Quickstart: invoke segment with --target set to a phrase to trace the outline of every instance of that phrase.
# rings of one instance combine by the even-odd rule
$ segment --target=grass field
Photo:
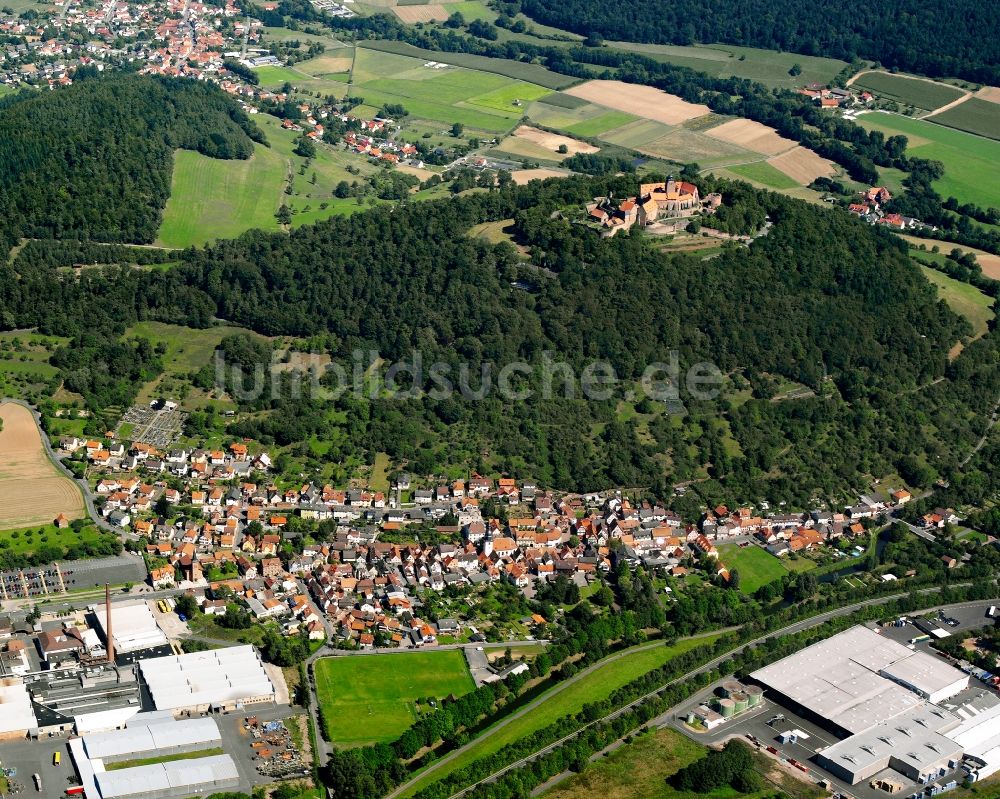
[[[726,170],[737,176],[767,187],[777,189],[786,189],[798,186],[797,182],[766,162],[762,161],[754,163],[729,166]]]
[[[795,88],[814,82],[828,84],[848,63],[839,60],[719,44],[690,46],[680,46],[616,42],[609,42],[607,46],[628,52],[638,52],[658,60],[687,67],[719,77],[737,76],[754,80],[770,87]],[[795,63],[803,69],[801,75],[791,76],[789,71]]]
[[[282,86],[285,82],[292,83],[304,77],[303,74],[296,70],[281,66],[262,66],[255,69],[257,75],[261,86],[271,88]]]
[[[960,130],[994,139],[1000,139],[1000,104],[973,97],[950,109],[930,118],[936,123]]]
[[[749,594],[753,593],[759,588],[785,575],[788,571],[780,560],[763,549],[754,545],[742,548],[734,544],[723,544],[718,546],[720,562],[731,571],[738,570],[740,579],[740,589]]]
[[[105,764],[105,770],[111,771],[170,762],[195,759],[225,754],[225,750],[219,747],[209,749],[191,752],[170,754],[109,763]]]
[[[945,176],[935,183],[935,188],[945,197],[954,196],[961,202],[972,202],[985,207],[1000,206],[1000,143],[926,121],[880,112],[861,115],[857,121],[863,128],[883,131],[888,136],[904,133],[911,140],[906,152],[917,157],[941,161],[945,167]]]
[[[18,554],[32,554],[44,546],[52,546],[64,549],[84,543],[95,543],[108,534],[103,533],[94,525],[88,524],[79,533],[70,528],[58,528],[50,523],[14,529],[0,532],[0,550]]]
[[[868,89],[878,96],[894,100],[929,112],[960,98],[965,93],[956,87],[927,80],[882,72],[871,72],[860,75],[852,84],[857,87]]]
[[[210,363],[214,353],[223,338],[239,333],[244,333],[259,339],[261,337],[243,328],[232,326],[222,326],[198,329],[152,321],[144,321],[136,324],[127,329],[126,336],[146,338],[155,345],[162,343],[166,346],[166,352],[163,358],[165,373],[172,374],[185,375],[197,370]]]
[[[585,704],[607,698],[614,691],[636,678],[663,665],[678,655],[704,644],[709,644],[718,638],[718,634],[710,634],[699,638],[681,641],[673,646],[658,646],[633,652],[617,659],[608,659],[600,666],[577,681],[559,690],[558,684],[547,693],[548,699],[532,711],[521,716],[492,735],[483,738],[465,752],[412,786],[403,796],[411,796],[419,790],[480,758],[496,752],[508,744],[527,736],[566,715],[578,713]]]
[[[969,320],[974,330],[973,338],[979,338],[987,332],[989,322],[996,316],[993,307],[994,300],[972,285],[956,280],[932,268],[921,265],[925,277],[937,287],[939,297],[944,300],[952,310]],[[928,254],[920,253],[916,258],[926,258]]]
[[[207,243],[212,240],[234,237],[251,228],[278,229],[274,215],[280,205],[286,173],[285,160],[272,149],[255,143],[254,157],[247,160],[229,160],[213,159],[195,152],[182,150],[176,152],[170,197],[164,210],[158,240],[161,245],[177,248]]]
[[[319,701],[322,708],[323,722],[327,739],[336,744],[350,746],[395,739],[413,723],[416,717],[415,701],[427,697],[442,698],[451,694],[462,695],[475,687],[466,664],[464,653],[459,650],[442,650],[390,655],[324,658],[316,662],[314,667]]]
[[[568,126],[567,130],[576,135],[594,137],[636,121],[637,117],[627,113],[618,111],[609,111],[598,116]]]
[[[825,793],[818,787],[806,781],[800,781],[775,768],[771,773],[778,781],[781,791],[776,794],[774,785],[769,785],[762,791],[752,794],[741,794],[731,788],[716,789],[708,793],[682,792],[675,789],[667,782],[667,778],[705,754],[706,748],[676,731],[669,729],[662,729],[638,737],[631,743],[596,761],[582,772],[542,795],[548,799],[727,799],[731,797],[753,798],[780,795],[796,799],[813,799]]]

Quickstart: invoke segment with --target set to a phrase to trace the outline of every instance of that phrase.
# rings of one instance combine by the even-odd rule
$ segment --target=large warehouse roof
[[[37,728],[38,724],[26,686],[20,678],[2,678],[0,682],[0,734],[22,732]]]
[[[184,790],[192,793],[204,786],[212,786],[240,780],[234,761],[228,754],[197,759],[183,760],[94,774],[94,778],[102,799],[119,799],[151,793],[174,791],[181,795]]]
[[[922,706],[920,697],[890,680],[896,680],[926,696],[938,699],[952,695],[967,684],[967,675],[922,652],[916,652],[863,626],[856,626],[753,673],[752,677],[849,732],[861,733],[882,722]]]
[[[275,689],[265,671],[256,651],[252,646],[247,645],[139,661],[139,667],[157,709],[179,709],[208,704],[219,704],[275,695]]]
[[[83,737],[86,756],[92,759],[117,758],[179,747],[204,745],[208,749],[221,744],[221,737],[217,723],[210,717],[197,719],[151,723],[130,721],[127,729],[92,734]]]
[[[152,612],[144,600],[139,602],[112,603],[113,634],[116,653],[125,653],[168,644],[168,640],[157,624]],[[102,604],[91,606],[103,635],[107,641],[106,607]]]

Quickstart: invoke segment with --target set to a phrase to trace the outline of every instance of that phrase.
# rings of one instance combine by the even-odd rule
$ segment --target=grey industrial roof
[[[239,776],[234,762],[229,755],[219,755],[199,759],[183,760],[100,773],[94,775],[102,799],[119,799],[157,791],[171,791],[193,790],[199,786],[211,786],[224,781],[238,780]]]
[[[879,723],[920,707],[923,703],[919,696],[889,680],[886,676],[894,676],[929,694],[941,689],[942,683],[951,684],[962,679],[962,673],[922,652],[916,652],[863,626],[856,626],[763,668],[751,674],[754,679],[778,691],[822,717],[853,733],[864,732]]]
[[[239,646],[140,661],[139,666],[157,709],[178,709],[206,704],[216,704],[274,695],[275,689],[264,669],[256,650],[250,645]]]
[[[185,746],[204,744],[206,749],[222,740],[216,721],[210,717],[187,720],[155,723],[148,725],[140,721],[136,723],[130,721],[126,729],[91,734],[83,737],[87,756],[92,759],[112,758]]]

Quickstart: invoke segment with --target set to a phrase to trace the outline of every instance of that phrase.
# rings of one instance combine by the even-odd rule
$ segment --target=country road
[[[848,614],[868,605],[881,605],[908,595],[907,593],[899,593],[857,603],[822,613],[768,633],[736,647],[693,670],[673,680],[594,721],[525,757],[498,770],[489,776],[462,790],[450,795],[449,799],[464,797],[481,785],[491,783],[580,735],[582,731],[596,724],[613,719],[637,705],[651,698],[667,687],[690,679],[714,668],[734,654],[756,645],[769,638],[801,632],[836,617]],[[979,600],[940,606],[932,606],[924,610],[955,609],[983,604]],[[673,713],[679,705],[669,709],[648,723],[655,726]],[[915,592],[921,594],[932,594],[940,591],[942,587],[931,587]],[[446,761],[442,759],[420,776],[425,775]],[[482,740],[482,736],[460,750],[456,750],[456,754]],[[389,799],[399,795],[401,788],[385,797]]]

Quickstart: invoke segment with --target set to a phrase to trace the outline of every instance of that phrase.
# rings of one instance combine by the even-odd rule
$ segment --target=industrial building
[[[129,762],[152,757],[179,756],[221,748],[222,740],[218,726],[214,719],[175,720],[169,712],[140,713],[131,719],[125,729],[87,735],[70,741],[70,749],[87,799],[128,799],[133,796],[148,799],[177,799],[201,793],[213,793],[237,787],[241,783],[237,768],[230,755],[209,755],[199,758],[188,758],[154,764],[121,768]],[[120,764],[117,768],[108,769],[110,764]]]
[[[164,646],[168,644],[168,639],[157,624],[154,615],[144,600],[135,602],[113,603],[111,612],[112,632],[115,653],[122,654],[140,650]],[[108,637],[107,608],[103,603],[91,607],[102,636],[107,643]]]
[[[15,677],[0,678],[0,740],[15,738],[23,738],[39,726],[36,718],[28,691],[22,679]]]
[[[276,702],[275,688],[267,674],[257,651],[252,645],[241,646],[138,661],[139,669],[156,709],[177,712],[195,712],[202,713],[233,709],[241,706]]]
[[[962,768],[974,779],[980,779],[1000,770],[1000,704],[981,710],[970,706],[938,706],[968,688],[969,676],[929,653],[916,651],[863,626],[856,626],[751,674],[751,678],[767,689],[769,697],[836,734],[841,740],[816,753],[816,764],[853,786],[888,768],[918,783],[929,784]]]

